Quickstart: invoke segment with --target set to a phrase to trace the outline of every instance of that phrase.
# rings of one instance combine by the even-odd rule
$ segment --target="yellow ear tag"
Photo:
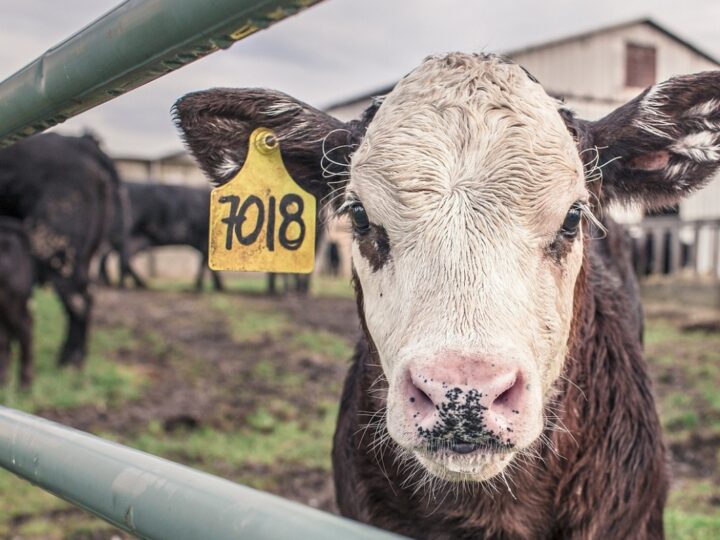
[[[285,167],[281,155],[279,141],[271,130],[260,127],[251,133],[247,156],[243,167],[229,182],[212,190],[210,203],[209,266],[214,270],[302,273],[311,273],[314,265],[316,225],[316,198],[301,188],[292,178]]]

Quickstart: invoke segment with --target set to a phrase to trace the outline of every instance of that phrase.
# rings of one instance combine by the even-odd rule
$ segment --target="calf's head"
[[[277,131],[285,161],[296,180],[349,215],[353,224],[353,262],[364,325],[387,381],[387,429],[393,440],[435,475],[445,479],[485,481],[502,471],[517,453],[535,445],[546,426],[546,412],[567,355],[574,312],[580,300],[575,298],[594,212],[611,199],[637,199],[654,206],[672,203],[708,178],[720,161],[720,72],[679,77],[653,87],[599,122],[582,122],[545,93],[541,85],[519,66],[490,55],[451,54],[429,58],[356,121],[343,123],[285,95],[273,91],[216,89],[187,95],[176,103],[175,115],[189,145],[208,175],[220,184],[230,179],[243,164],[249,133],[260,125]]]

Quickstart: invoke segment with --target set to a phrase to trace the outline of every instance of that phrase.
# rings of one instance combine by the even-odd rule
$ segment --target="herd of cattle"
[[[61,365],[82,366],[86,354],[88,329],[92,305],[90,265],[94,256],[99,258],[98,281],[110,285],[108,264],[110,253],[117,253],[119,264],[119,285],[123,287],[129,278],[138,288],[146,285],[131,264],[133,256],[152,247],[175,245],[191,246],[201,254],[195,285],[201,291],[206,272],[210,271],[215,289],[221,290],[223,286],[220,275],[207,269],[209,189],[154,183],[122,182],[113,162],[100,148],[93,136],[70,137],[52,133],[33,136],[0,151],[0,385],[6,379],[12,341],[17,341],[20,355],[20,384],[25,387],[31,384],[33,371],[32,334],[32,317],[29,304],[34,284],[50,284],[58,294],[68,318],[67,333],[57,361]],[[271,292],[275,291],[275,276],[271,276],[268,284]],[[295,286],[298,291],[307,290],[305,280]]]

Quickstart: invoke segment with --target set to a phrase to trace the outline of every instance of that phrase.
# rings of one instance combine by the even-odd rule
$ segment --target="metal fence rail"
[[[341,518],[186,467],[28,414],[0,406],[0,466],[64,499],[93,513],[120,528],[141,538],[177,540],[218,539],[308,539],[319,540],[400,538],[392,534]]]
[[[12,76],[0,83],[0,147],[6,146],[23,137],[48,128],[86,110],[146,83],[208,54],[223,48],[322,0],[126,0],[110,12],[51,49]]]

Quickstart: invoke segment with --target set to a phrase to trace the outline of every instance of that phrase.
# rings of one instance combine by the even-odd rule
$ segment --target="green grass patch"
[[[262,359],[257,362],[253,368],[253,375],[258,379],[267,383],[276,384],[286,388],[299,388],[306,382],[306,375],[301,371],[288,371],[277,366],[275,362],[267,359]]]
[[[301,330],[294,333],[292,339],[292,346],[336,360],[345,361],[352,355],[353,349],[344,338],[330,332],[321,330]]]
[[[314,276],[311,283],[311,291],[313,295],[321,297],[350,298],[354,298],[355,294],[349,277]]]
[[[664,517],[666,538],[676,540],[714,540],[720,538],[720,515],[707,515],[698,513],[681,511],[670,508],[665,511]]]
[[[222,278],[225,292],[259,296],[268,294],[267,277],[265,273],[246,273],[222,272]],[[314,296],[342,298],[354,298],[354,292],[349,277],[336,277],[321,275],[312,275],[311,292]],[[148,286],[153,290],[169,292],[185,292],[194,291],[194,279],[188,278],[186,279],[158,279],[148,280]],[[206,275],[203,290],[215,294],[211,279]],[[278,290],[282,291],[282,279],[277,281]]]
[[[226,318],[233,340],[239,343],[251,343],[260,341],[266,337],[275,337],[281,333],[288,327],[289,323],[287,315],[281,312],[264,309],[252,308],[249,302],[245,302],[241,299],[220,295],[214,295],[209,298],[209,303],[212,308],[223,313]]]
[[[698,415],[694,409],[693,398],[685,392],[673,392],[664,397],[661,403],[662,419],[663,427],[669,431],[679,431],[696,428],[699,423]]]
[[[50,408],[69,408],[84,405],[92,405],[104,408],[138,397],[144,384],[142,374],[132,366],[117,364],[111,357],[120,349],[132,349],[138,346],[138,342],[127,328],[91,329],[89,349],[84,369],[59,368],[56,362],[65,334],[66,323],[61,304],[54,293],[47,289],[37,289],[33,297],[35,322],[34,332],[35,380],[30,391],[19,391],[17,383],[17,359],[12,360],[10,382],[0,389],[0,403],[29,412]]]
[[[294,417],[289,420],[284,419],[271,408],[260,407],[246,417],[246,425],[235,431],[221,431],[212,427],[201,427],[197,429],[165,433],[159,424],[151,425],[145,433],[130,439],[110,434],[103,435],[135,448],[248,484],[259,489],[273,489],[275,479],[263,471],[282,471],[283,466],[300,466],[304,468],[318,468],[329,471],[331,466],[330,456],[337,412],[337,402],[320,403],[316,410],[310,412],[311,420],[306,410],[301,421]]]

